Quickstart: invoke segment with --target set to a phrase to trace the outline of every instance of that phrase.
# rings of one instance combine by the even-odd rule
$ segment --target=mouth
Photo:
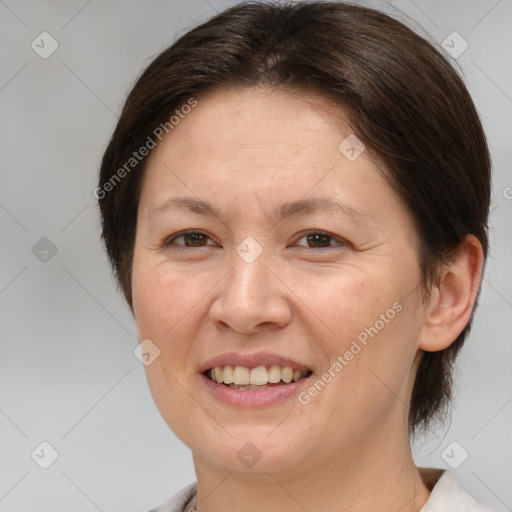
[[[210,368],[202,374],[211,381],[229,388],[244,391],[254,391],[286,386],[308,378],[313,372],[307,368],[301,369],[293,369],[288,366],[271,365],[267,366],[260,365],[255,367],[237,366],[217,366]]]

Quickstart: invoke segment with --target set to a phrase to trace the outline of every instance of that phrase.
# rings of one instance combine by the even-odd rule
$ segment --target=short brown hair
[[[116,128],[102,160],[98,190],[102,221],[102,237],[116,277],[131,308],[131,275],[138,203],[146,158],[139,159],[129,170],[126,165],[135,150],[144,145],[157,126],[165,124],[176,109],[201,93],[220,88],[256,86],[260,84],[287,89],[305,89],[335,101],[348,114],[352,130],[383,164],[395,190],[408,206],[416,224],[419,240],[419,262],[426,292],[436,278],[436,271],[468,234],[474,234],[482,244],[485,257],[488,251],[487,222],[490,198],[490,158],[485,136],[473,102],[461,79],[444,56],[428,42],[398,21],[376,10],[339,2],[302,1],[283,3],[244,2],[223,12],[185,34],[170,47],[157,56],[137,80],[126,101]],[[452,365],[469,331],[471,321],[451,345],[442,351],[423,353],[416,375],[409,413],[410,433],[421,430],[445,410],[451,395]]]

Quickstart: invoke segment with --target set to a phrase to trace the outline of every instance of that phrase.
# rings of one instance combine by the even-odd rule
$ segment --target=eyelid
[[[300,233],[298,237],[295,240],[295,245],[297,241],[309,235],[319,235],[326,236],[337,242],[337,245],[329,245],[325,247],[309,247],[305,245],[297,245],[295,246],[307,249],[325,250],[334,249],[349,245],[349,242],[342,238],[323,230],[317,229],[310,229]],[[204,246],[190,247],[183,244],[176,244],[174,241],[179,238],[188,234],[199,234],[205,236],[208,240],[213,241],[209,234],[199,229],[190,229],[178,232],[165,239],[162,244],[164,248],[173,247],[174,249],[181,250],[196,249],[213,245],[209,244]]]
[[[341,246],[341,247],[345,246],[350,243],[344,239],[329,232],[323,230],[317,229],[311,229],[305,231],[301,233],[297,239],[297,241],[309,235],[320,235],[329,237],[335,241],[337,241],[339,245],[338,246],[334,245],[330,245],[326,247],[319,247],[317,248],[313,247],[309,247],[300,245],[299,247],[303,247],[307,249],[315,249],[319,250],[323,249],[323,250],[336,248]]]
[[[189,229],[178,232],[174,234],[169,237],[164,238],[162,245],[165,247],[173,246],[185,249],[193,249],[202,247],[206,246],[191,247],[181,244],[177,244],[173,241],[188,234],[199,234],[208,238],[206,239],[212,240],[209,234],[201,230],[197,229]]]

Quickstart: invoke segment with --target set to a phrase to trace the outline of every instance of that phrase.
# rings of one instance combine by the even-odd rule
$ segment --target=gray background
[[[0,218],[2,232],[0,281],[1,346],[0,371],[0,511],[141,511],[158,504],[195,479],[190,451],[179,442],[161,419],[148,390],[142,366],[133,354],[137,335],[131,314],[116,289],[99,241],[99,217],[93,194],[99,161],[130,85],[151,59],[189,28],[235,2],[207,0],[175,1],[0,0],[0,153],[1,165]],[[458,365],[457,405],[450,424],[415,445],[418,464],[449,468],[441,453],[447,453],[458,462],[466,450],[470,456],[454,471],[461,484],[479,500],[501,511],[511,510],[512,406],[510,327],[512,300],[510,219],[512,211],[511,133],[512,73],[509,56],[512,45],[512,1],[510,0],[363,2],[394,14],[439,45],[455,30],[469,43],[469,48],[454,62],[463,74],[485,125],[494,159],[494,186],[491,220],[492,252],[487,267],[480,304],[473,331]],[[30,456],[43,440],[58,450],[58,459],[47,469],[42,469]],[[51,56],[44,60],[30,46],[42,31],[48,31],[60,46]],[[50,453],[39,447],[40,462]],[[54,255],[48,243],[46,236],[58,250]]]

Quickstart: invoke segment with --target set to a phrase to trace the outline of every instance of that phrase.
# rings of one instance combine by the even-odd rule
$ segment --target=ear
[[[452,261],[444,266],[438,284],[432,286],[431,293],[425,311],[424,323],[418,341],[418,348],[427,351],[440,351],[449,346],[458,336],[469,322],[481,283],[484,260],[483,250],[480,242],[474,235],[467,235],[457,250]]]

